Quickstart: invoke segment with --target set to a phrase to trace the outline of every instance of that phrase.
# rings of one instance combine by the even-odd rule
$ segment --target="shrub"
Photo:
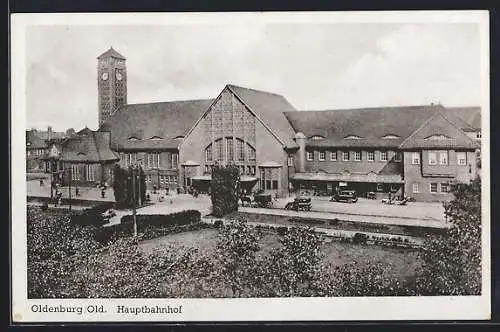
[[[148,233],[149,238],[153,238],[155,234],[164,235],[170,233],[169,231],[162,232],[157,230],[164,228],[168,229],[175,226],[188,225],[199,223],[201,219],[201,213],[196,210],[188,210],[166,215],[137,215],[137,229],[138,233]],[[127,237],[133,235],[133,216],[131,215],[122,216],[121,223],[100,228],[96,233],[96,240],[102,243],[110,243],[121,237]]]
[[[102,217],[102,213],[114,207],[114,202],[103,202],[91,208],[87,209],[80,213],[73,214],[71,217],[71,221],[76,224],[83,226],[90,226],[88,225],[100,226],[106,223],[105,219]]]
[[[363,233],[355,233],[352,240],[353,240],[353,243],[360,244],[366,244],[367,240],[368,240],[369,236]]]
[[[238,204],[239,196],[238,198],[239,186],[239,170],[236,166],[230,165],[228,166],[215,166],[212,171],[211,189],[212,213],[215,217],[221,217],[227,214],[238,210]]]
[[[133,171],[131,167],[127,170],[123,169],[117,164],[114,169],[114,176],[113,187],[116,204],[118,208],[131,208],[134,204],[134,191],[132,177]],[[135,177],[135,190],[136,204],[139,204],[139,197],[141,202],[145,202],[146,198],[146,190],[145,175],[142,167],[139,167],[139,172],[134,171]]]
[[[221,220],[217,220],[214,222],[214,226],[217,228],[219,228],[223,226],[223,221]]]
[[[277,227],[277,233],[280,235],[285,235],[287,233],[288,229],[286,226],[281,226]]]

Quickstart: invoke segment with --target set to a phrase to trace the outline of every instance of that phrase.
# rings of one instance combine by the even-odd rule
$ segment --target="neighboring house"
[[[43,172],[45,169],[45,162],[41,159],[47,151],[48,147],[47,143],[42,139],[39,136],[36,130],[32,129],[30,130],[26,130],[26,172]]]
[[[448,200],[450,184],[455,181],[467,182],[478,175],[475,156],[480,147],[481,116],[479,107],[446,108],[440,105],[316,111],[297,111],[282,95],[227,84],[215,99],[191,100],[136,104],[126,104],[126,59],[115,51],[110,49],[98,58],[99,119],[100,127],[97,132],[85,129],[61,143],[61,167],[74,167],[80,182],[111,181],[113,163],[118,160],[122,167],[141,164],[145,172],[148,188],[180,188],[195,187],[202,191],[209,191],[212,170],[215,165],[236,165],[240,170],[242,187],[248,191],[262,190],[273,195],[283,196],[298,189],[308,189],[318,193],[331,194],[340,188],[354,188],[362,195],[369,192],[413,196],[418,200],[435,201]]]
[[[111,150],[110,132],[93,131],[85,127],[75,135],[59,142],[55,142],[50,146],[49,151],[43,158],[47,164],[47,171],[55,173],[58,181],[63,185],[68,185],[70,180],[73,185],[88,186],[93,186],[102,183],[112,184],[113,178],[113,170],[115,163],[119,160],[118,155]]]

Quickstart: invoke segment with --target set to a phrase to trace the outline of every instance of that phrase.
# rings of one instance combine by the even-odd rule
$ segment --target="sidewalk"
[[[96,201],[114,201],[114,195],[113,188],[107,188],[105,191],[105,198],[102,198],[100,189],[95,187],[77,187],[71,186],[71,198],[76,199]],[[44,181],[44,183],[41,187],[39,180],[31,180],[26,182],[27,184],[27,196],[44,197],[50,197],[50,181]],[[65,186],[58,189],[62,194],[62,198],[69,198],[69,187]],[[79,191],[79,196],[76,196],[76,187]],[[55,195],[55,189],[54,192]]]

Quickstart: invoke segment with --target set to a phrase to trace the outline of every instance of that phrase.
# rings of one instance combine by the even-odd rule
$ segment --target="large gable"
[[[213,100],[211,99],[205,99],[203,100],[192,100],[139,104],[132,104],[124,105],[107,120],[101,127],[100,131],[110,131],[113,148],[120,149],[164,149],[177,148],[180,142],[179,138],[184,137],[193,124],[209,106]]]
[[[26,133],[26,146],[31,149],[43,149],[47,148],[47,144],[44,140],[40,138],[34,130],[27,130]]]
[[[462,122],[461,128],[465,130],[470,130],[471,128],[477,130],[481,129],[481,107],[451,107],[446,109],[445,113],[447,117],[453,116],[460,119]]]
[[[285,116],[283,112],[294,112],[295,108],[290,104],[286,98],[280,95],[263,91],[232,85],[227,85],[227,88],[239,98],[273,133],[278,136],[279,140],[287,147],[295,147],[296,145],[293,139],[295,133],[291,125]]]
[[[82,162],[100,162],[115,161],[119,159],[115,153],[110,148],[110,133],[104,132],[96,132],[89,130],[84,134],[72,137],[65,140],[62,144],[61,161]]]
[[[428,119],[413,133],[401,143],[400,148],[402,149],[425,148],[462,148],[473,149],[478,148],[478,144],[469,137],[460,129],[458,125],[450,120],[443,111],[439,110]]]

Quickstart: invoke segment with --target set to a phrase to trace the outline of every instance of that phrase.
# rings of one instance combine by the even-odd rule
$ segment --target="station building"
[[[99,157],[98,165],[111,165],[116,162],[124,167],[141,164],[145,172],[148,188],[178,188],[195,187],[202,191],[209,191],[212,167],[217,164],[223,165],[234,164],[240,169],[241,185],[249,191],[263,190],[274,195],[285,196],[298,190],[309,190],[312,194],[329,195],[342,188],[356,189],[361,197],[370,191],[382,196],[389,193],[409,195],[424,201],[448,200],[450,184],[454,181],[468,182],[479,174],[475,156],[480,148],[481,116],[479,107],[449,108],[439,105],[313,111],[297,110],[283,95],[227,84],[214,99],[188,100],[138,104],[127,104],[126,58],[112,48],[98,57],[99,128],[95,135],[103,135],[99,142],[109,141],[109,147],[102,147],[106,158]],[[76,154],[79,144],[66,145],[66,154]],[[111,181],[110,166],[105,166],[100,174]],[[80,154],[79,164],[92,163]]]

